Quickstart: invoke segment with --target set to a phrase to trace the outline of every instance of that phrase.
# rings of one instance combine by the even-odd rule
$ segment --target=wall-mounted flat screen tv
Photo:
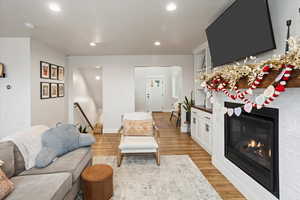
[[[236,0],[221,16],[206,29],[206,33],[208,40],[212,61],[214,67],[230,63],[247,57],[256,55],[276,48],[269,8],[267,0]]]

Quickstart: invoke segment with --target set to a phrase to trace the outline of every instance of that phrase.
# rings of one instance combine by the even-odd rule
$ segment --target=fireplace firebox
[[[278,152],[278,117],[279,113],[278,109],[268,108],[263,108],[259,110],[253,109],[251,113],[243,112],[239,117],[234,115],[230,117],[225,114],[225,157],[233,163],[278,198],[279,198],[279,175]],[[235,108],[243,105],[240,104],[225,102],[225,107],[230,108]]]

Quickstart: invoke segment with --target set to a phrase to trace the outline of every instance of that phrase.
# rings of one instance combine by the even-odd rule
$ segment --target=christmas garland
[[[223,92],[227,96],[233,100],[242,100],[245,104],[243,107],[246,112],[250,113],[253,108],[260,109],[274,101],[281,93],[285,91],[287,83],[290,79],[291,75],[295,69],[300,69],[300,46],[296,39],[292,38],[288,41],[292,49],[284,55],[278,56],[273,56],[273,58],[259,63],[254,62],[254,64],[246,64],[248,59],[245,60],[243,66],[236,62],[236,65],[227,65],[217,69],[211,74],[208,73],[202,74],[200,79],[205,81],[201,85],[208,91]],[[269,86],[264,91],[264,92],[256,97],[255,101],[251,101],[246,95],[252,96],[254,90],[259,86],[264,79],[272,70],[281,71],[281,72]],[[244,78],[248,78],[248,82],[249,88],[243,91],[238,90],[237,83]],[[225,109],[229,116],[231,116],[235,113],[238,117],[241,113],[243,108],[239,107],[234,109]],[[249,59],[255,60],[254,56]],[[230,87],[230,90],[226,89]]]

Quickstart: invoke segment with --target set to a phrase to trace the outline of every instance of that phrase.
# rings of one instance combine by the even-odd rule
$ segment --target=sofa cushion
[[[62,200],[67,193],[71,190],[72,186],[72,179],[71,174],[67,173],[58,173],[54,174],[35,175],[27,176],[16,176],[11,179],[15,186],[15,190],[4,200],[35,200],[33,199],[42,200]]]
[[[1,142],[0,145],[0,160],[2,160],[4,162],[1,168],[7,177],[9,178],[13,176],[15,172],[15,166],[14,168],[15,163],[14,158],[14,147],[13,143],[9,142]]]
[[[88,148],[81,148],[74,151],[68,153],[56,159],[53,163],[48,166],[44,168],[33,168],[25,171],[20,174],[20,176],[29,175],[47,174],[51,173],[68,172],[72,174],[73,182],[77,181],[76,180],[80,175],[82,171],[90,161],[92,157],[91,149],[87,147]]]

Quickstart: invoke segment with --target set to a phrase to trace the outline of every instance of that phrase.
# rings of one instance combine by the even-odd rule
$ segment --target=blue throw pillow
[[[41,168],[48,166],[55,158],[63,155],[78,148],[86,146],[90,146],[91,144],[95,143],[95,139],[92,135],[88,134],[81,134],[78,130],[76,126],[71,124],[63,124],[56,127],[50,129],[43,133],[42,138],[42,150],[38,155],[36,159],[36,167]]]
[[[57,158],[57,152],[53,149],[49,148],[45,147],[47,148],[43,148],[39,154],[37,155],[36,162],[36,167],[38,168],[42,168],[49,165],[54,160]]]
[[[94,137],[92,135],[88,134],[80,134],[79,141],[79,146],[81,147],[90,146],[90,145],[95,143],[96,142]]]

